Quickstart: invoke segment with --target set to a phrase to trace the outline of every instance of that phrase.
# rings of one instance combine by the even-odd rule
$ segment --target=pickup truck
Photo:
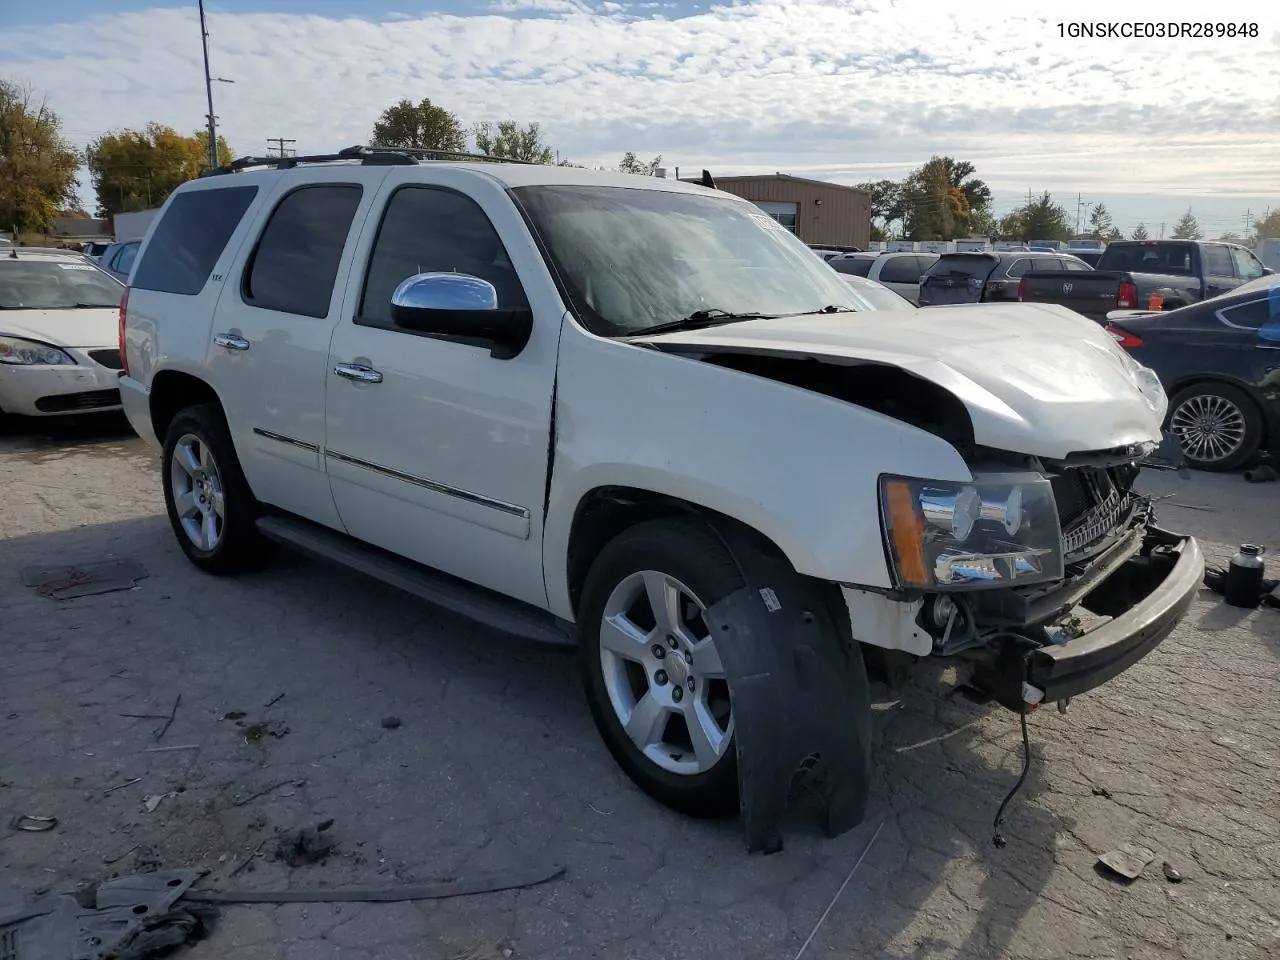
[[[514,635],[577,644],[583,688],[604,744],[631,779],[668,806],[696,815],[745,813],[767,780],[787,795],[792,767],[820,752],[826,767],[846,770],[855,823],[867,801],[871,707],[864,655],[962,659],[970,684],[1019,714],[1095,689],[1152,651],[1187,612],[1204,570],[1195,539],[1163,531],[1134,479],[1161,439],[1167,400],[1158,380],[1098,326],[1061,307],[1011,303],[866,313],[851,286],[749,201],[685,182],[533,164],[417,160],[406,153],[352,148],[323,158],[248,159],[175,190],[144,240],[120,314],[123,406],[135,430],[156,447],[171,531],[192,565],[214,576],[248,571],[267,562],[271,541],[359,570]]]
[[[1225,293],[1269,271],[1249,249],[1236,244],[1183,240],[1143,241],[1118,241],[1109,245],[1091,273],[1053,272],[1026,274],[1019,286],[1019,300],[1034,303],[1061,304],[1103,324],[1109,311],[1138,309],[1171,310]]]

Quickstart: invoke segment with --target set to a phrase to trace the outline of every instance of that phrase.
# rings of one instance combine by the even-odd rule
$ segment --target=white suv
[[[1186,611],[1203,571],[1196,542],[1160,531],[1132,481],[1160,438],[1166,400],[1154,376],[1126,356],[1100,327],[1061,307],[1015,304],[858,314],[856,292],[799,241],[748,202],[695,184],[554,166],[434,161],[354,149],[328,157],[253,162],[183,185],[166,203],[141,248],[121,322],[123,404],[137,432],[163,449],[163,485],[173,531],[190,561],[212,574],[239,571],[265,561],[264,543],[277,540],[357,568],[513,633],[580,643],[585,690],[603,739],[628,775],[660,801],[693,814],[732,813],[764,764],[768,737],[799,738],[799,713],[852,716],[848,759],[864,802],[869,709],[863,651],[966,658],[978,687],[1020,713],[1100,685],[1152,650]]]

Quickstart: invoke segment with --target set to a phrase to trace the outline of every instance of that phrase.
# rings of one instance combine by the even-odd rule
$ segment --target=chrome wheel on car
[[[599,633],[600,664],[607,698],[626,736],[648,760],[672,774],[690,776],[706,773],[723,758],[733,739],[733,718],[725,670],[702,617],[706,607],[690,588],[671,576],[658,571],[646,570],[631,574],[616,585],[605,603]]]
[[[1203,464],[1219,463],[1238,454],[1245,442],[1248,430],[1246,416],[1239,406],[1226,397],[1210,393],[1191,395],[1175,408],[1170,418],[1170,428],[1179,439],[1188,458]]]
[[[211,552],[216,548],[222,537],[225,524],[225,498],[222,481],[217,462],[207,444],[194,434],[186,433],[179,438],[172,451],[169,468],[169,478],[174,507],[182,529],[195,547],[202,551]]]

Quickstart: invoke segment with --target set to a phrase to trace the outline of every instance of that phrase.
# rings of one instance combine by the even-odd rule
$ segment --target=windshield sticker
[[[778,231],[787,232],[785,227],[772,217],[762,214],[751,213],[747,215],[759,225],[766,229]]]
[[[98,268],[88,264],[72,263],[59,263],[58,265],[62,270],[94,271]]]

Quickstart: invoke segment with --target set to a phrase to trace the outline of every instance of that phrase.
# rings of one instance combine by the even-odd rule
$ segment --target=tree
[[[1219,242],[1237,243],[1241,243],[1245,242],[1243,237],[1233,231],[1227,231],[1218,238]]]
[[[442,107],[433,104],[428,97],[415,104],[405,98],[385,110],[374,124],[372,134],[372,144],[377,146],[458,152],[466,151],[466,134],[456,116]]]
[[[99,215],[111,217],[120,212],[149,209],[160,206],[179,185],[200,175],[208,166],[208,135],[204,130],[187,137],[164,125],[152,122],[145,129],[113,131],[99,137],[86,148],[85,158],[98,199]],[[219,163],[224,165],[231,162],[233,155],[225,140],[219,137],[217,150]]]
[[[1149,233],[1144,223],[1139,223],[1133,231],[1131,235],[1131,239],[1137,241],[1149,239]]]
[[[934,157],[909,175],[903,184],[904,230],[907,237],[914,240],[948,240],[968,233],[971,214],[968,197],[962,188],[953,184],[953,162],[950,158]]]
[[[620,172],[647,176],[654,176],[661,163],[661,155],[656,156],[653,160],[646,162],[638,160],[635,152],[627,151],[617,167]]]
[[[477,124],[472,128],[477,152],[491,157],[547,164],[555,163],[555,153],[543,140],[539,123],[531,123],[523,127],[514,120],[503,120],[494,125],[486,122]]]
[[[964,193],[969,209],[974,212],[987,208],[991,202],[992,196],[990,189],[984,182],[974,177],[975,169],[974,165],[967,161],[957,161],[949,157],[937,158],[945,169],[950,186],[960,190]]]
[[[1037,240],[1068,240],[1072,234],[1071,226],[1066,209],[1054,202],[1050,193],[1046,191],[1037,199],[1028,198],[1026,205],[1012,212],[1001,221],[1002,232],[1007,236],[1024,241]]]
[[[61,135],[61,120],[32,90],[0,79],[0,230],[17,232],[24,229],[46,229],[62,205],[74,202],[77,170],[81,159],[73,146]]]
[[[1171,236],[1175,239],[1185,239],[1198,240],[1203,238],[1203,232],[1189,207],[1187,211],[1174,225]]]
[[[1113,219],[1103,202],[1093,206],[1089,214],[1090,238],[1097,240],[1105,240],[1114,229]]]
[[[870,209],[869,214],[872,221],[872,230],[883,235],[872,239],[885,239],[891,232],[892,222],[903,220],[902,199],[902,183],[893,180],[885,179],[860,183],[855,186],[868,195]],[[876,227],[875,220],[881,220],[881,226]]]
[[[1102,239],[1109,243],[1119,241],[1124,239],[1123,233],[1117,228],[1113,226]]]
[[[1250,245],[1257,246],[1262,240],[1272,238],[1280,238],[1280,210],[1268,210],[1260,220],[1255,221],[1253,234]]]

